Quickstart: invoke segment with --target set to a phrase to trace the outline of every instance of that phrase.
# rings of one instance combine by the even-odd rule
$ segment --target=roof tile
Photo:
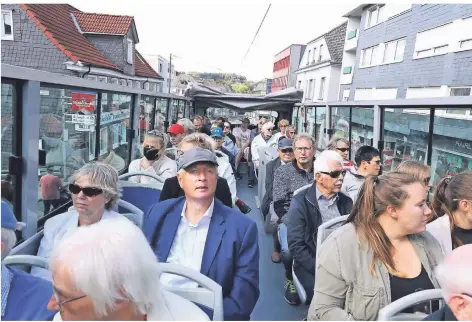
[[[135,50],[135,60],[134,58],[135,66],[135,72],[136,76],[137,76],[162,79],[162,78],[147,62],[137,50]]]
[[[82,32],[87,33],[98,33],[109,34],[126,35],[128,32],[132,22],[133,22],[133,17],[129,16],[123,16],[102,14],[90,13],[86,13],[78,11],[74,11],[73,14]]]

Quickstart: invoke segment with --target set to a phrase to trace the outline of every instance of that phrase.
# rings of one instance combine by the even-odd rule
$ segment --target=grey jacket
[[[352,200],[354,202],[356,201],[359,191],[361,187],[365,180],[365,178],[357,173],[357,170],[354,168],[350,168],[352,169],[348,170],[344,178],[343,183],[341,190],[344,194],[348,195]]]
[[[378,262],[375,269],[377,277],[372,276],[369,269],[371,260],[373,255],[371,249],[367,247],[365,242],[358,242],[354,225],[350,223],[335,230],[322,245],[319,254],[313,300],[310,306],[308,314],[308,320],[376,320],[380,309],[391,303],[391,292],[389,274],[385,265]],[[438,241],[427,232],[415,235],[410,235],[409,238],[416,250],[422,264],[435,287],[440,288],[433,274],[433,269],[444,259]]]

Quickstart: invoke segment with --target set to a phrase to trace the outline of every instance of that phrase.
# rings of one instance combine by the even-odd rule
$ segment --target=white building
[[[344,47],[344,39],[346,31],[347,21],[326,33],[316,38],[308,43],[305,50],[299,65],[299,69],[295,72],[297,75],[296,87],[304,91],[303,103],[314,102],[333,101],[337,100],[343,55]]]
[[[162,93],[169,93],[169,89],[171,82],[171,71],[170,67],[169,60],[159,55],[143,55],[148,63],[156,70],[163,79],[162,86]],[[176,66],[172,65],[172,77],[175,77],[175,67]]]

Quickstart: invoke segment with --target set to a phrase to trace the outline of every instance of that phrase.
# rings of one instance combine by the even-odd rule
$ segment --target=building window
[[[301,89],[301,83],[302,83],[299,79],[297,87],[299,89]],[[275,82],[274,81],[274,83],[275,83]]]
[[[114,84],[118,85],[119,83],[118,79],[116,78],[112,78],[111,80],[112,84]]]
[[[317,48],[314,48],[313,51],[313,58],[312,63],[315,63],[316,61],[317,55],[316,57],[317,53]]]
[[[322,58],[323,52],[323,44],[321,44],[319,50],[318,62],[319,62],[321,61],[323,57]]]
[[[148,82],[147,81],[144,85],[144,89],[149,91],[150,89],[150,83]]]
[[[342,100],[345,101],[349,101],[350,91],[350,89],[345,89],[347,90],[343,90],[343,96]]]
[[[127,85],[127,81],[124,79],[120,79],[120,85],[122,86],[126,86]]]
[[[311,50],[310,51],[309,49],[306,63],[307,67],[310,63],[311,54]]]
[[[141,89],[141,85],[140,81],[136,81],[135,84],[135,88]]]
[[[133,81],[131,80],[127,80],[127,86],[129,87],[133,87]]]
[[[400,40],[395,40],[387,43],[385,44],[385,48],[383,60],[383,63],[388,64],[388,63],[399,62],[403,61],[406,39],[398,39]]]
[[[86,79],[93,80],[97,81],[97,76],[93,75],[88,75],[87,74]]]
[[[1,39],[4,40],[14,40],[13,33],[13,24],[12,11],[10,10],[2,10],[1,13],[2,13],[2,17],[1,22],[2,20],[1,31]]]
[[[127,38],[127,61],[129,64],[133,64],[133,41],[131,39]]]
[[[361,67],[368,67],[376,65],[377,59],[377,54],[379,49],[378,45],[372,47],[364,49],[361,53]]]
[[[159,63],[159,73],[162,73],[162,63]]]
[[[454,29],[455,28],[454,23],[449,23],[444,25],[443,25],[427,30],[417,33],[416,38],[415,49],[415,53],[413,58],[421,58],[431,56],[444,54],[448,52],[450,39],[456,33]]]
[[[383,5],[381,6],[376,6],[368,10],[367,14],[366,19],[365,29],[369,28],[383,22],[384,10],[385,7]]]
[[[319,100],[323,100],[324,98],[324,90],[326,78],[322,76],[320,84],[319,96]]]
[[[107,82],[107,77],[103,76],[98,76],[98,81],[102,83],[107,83],[108,81]]]
[[[451,96],[471,96],[471,87],[462,87],[458,88],[451,88],[450,95]]]

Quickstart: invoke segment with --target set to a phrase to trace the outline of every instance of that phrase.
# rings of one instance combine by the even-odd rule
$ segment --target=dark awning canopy
[[[196,107],[200,107],[205,108],[210,107],[236,109],[248,111],[261,110],[271,110],[275,111],[280,110],[286,110],[293,107],[297,103],[301,102],[303,95],[303,91],[295,88],[290,88],[266,95],[248,94],[223,93],[198,83],[191,82],[187,87],[185,96],[189,97],[194,100]]]

